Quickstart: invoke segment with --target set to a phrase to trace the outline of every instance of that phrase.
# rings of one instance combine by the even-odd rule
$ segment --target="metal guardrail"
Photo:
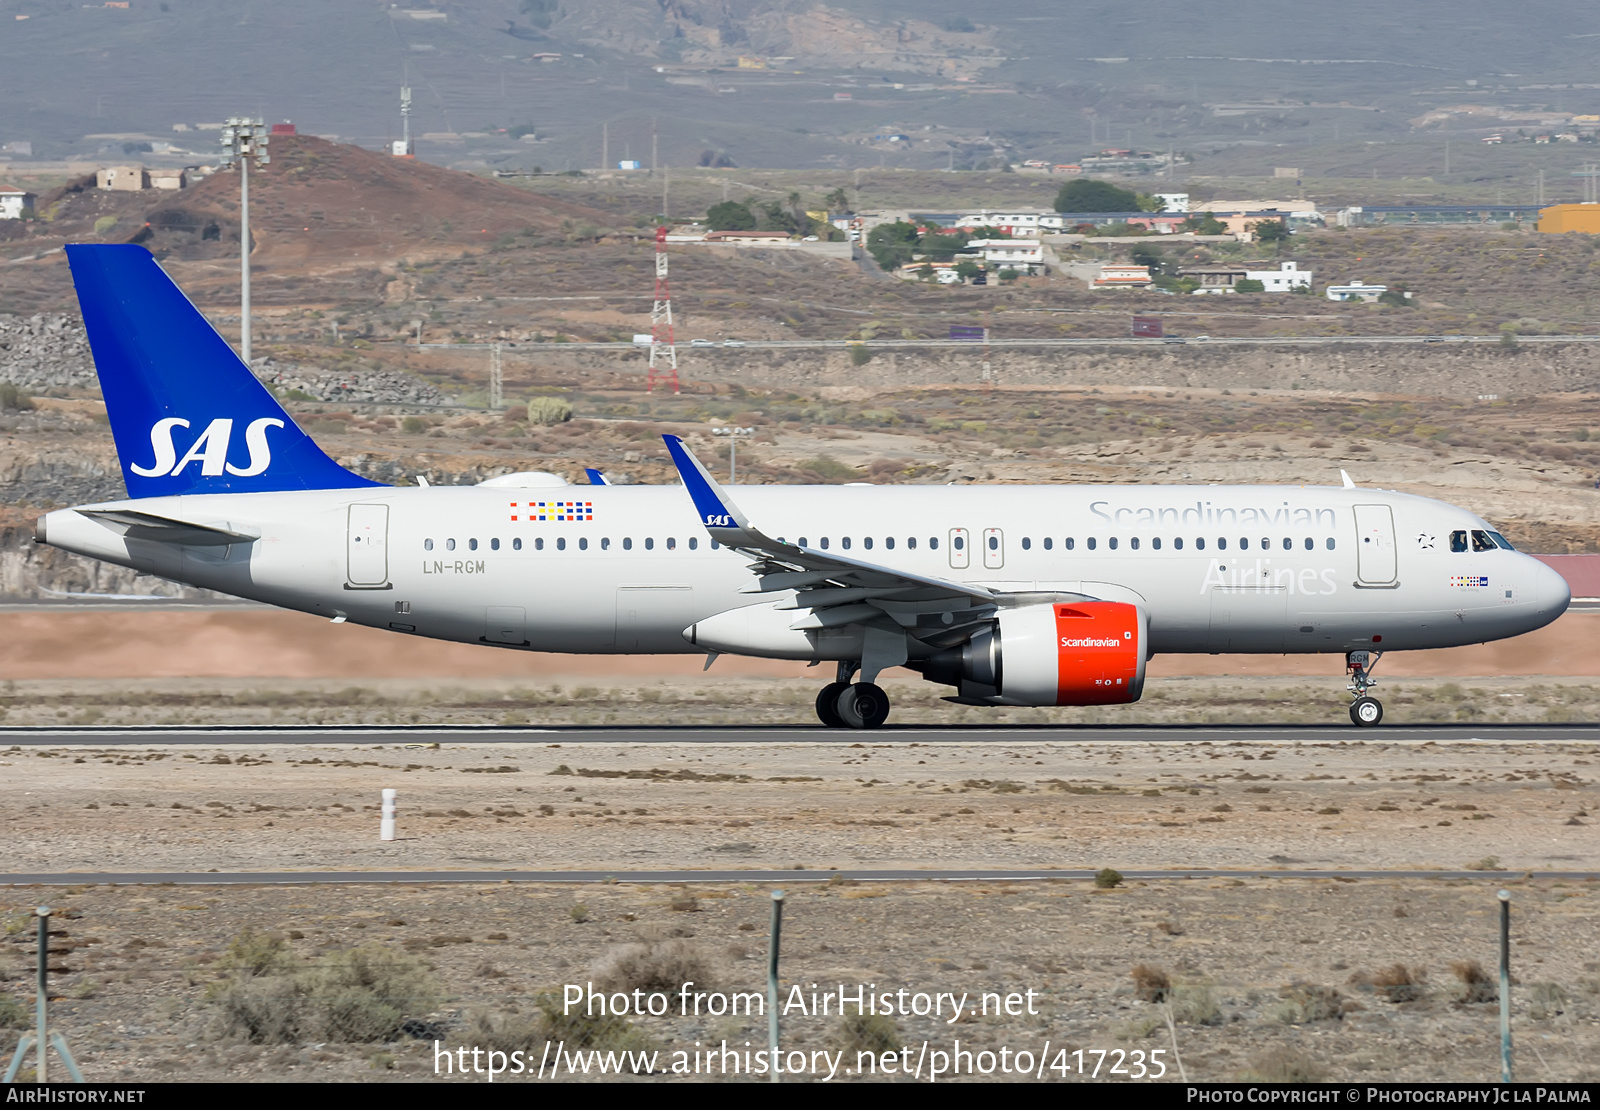
[[[738,348],[682,346],[686,354],[714,350],[797,349],[846,349],[855,345],[874,349],[1012,347],[1157,347],[1183,345],[1278,346],[1383,345],[1500,345],[1500,335],[1443,336],[1439,337],[1399,336],[1323,337],[1168,337],[1163,339],[1133,338],[1041,338],[991,339],[985,343],[944,339],[743,341]],[[629,342],[564,342],[518,343],[506,342],[499,345],[508,353],[525,353],[555,350],[649,350],[646,345]],[[1600,335],[1570,336],[1518,336],[1517,344],[1600,344]],[[461,343],[424,343],[422,348],[475,350],[497,345],[483,342]]]

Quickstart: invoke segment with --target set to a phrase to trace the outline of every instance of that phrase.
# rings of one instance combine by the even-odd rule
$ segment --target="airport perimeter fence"
[[[1151,919],[1149,893],[1057,883],[943,890],[933,917],[894,929],[921,911],[898,891],[834,881],[824,898],[800,891],[774,989],[768,992],[769,922],[757,919],[766,889],[570,888],[546,897],[537,924],[518,912],[516,886],[416,890],[410,913],[374,906],[369,891],[277,887],[264,910],[222,914],[232,891],[140,887],[59,890],[46,953],[51,1027],[68,1041],[88,1081],[402,1078],[494,1082],[630,1076],[711,1080],[771,1078],[771,1016],[776,1014],[781,1080],[912,1080],[1482,1082],[1501,1078],[1503,1008],[1516,1044],[1516,1078],[1543,1083],[1600,1079],[1600,969],[1591,946],[1567,947],[1544,931],[1513,962],[1507,1008],[1501,1006],[1494,887],[1471,883],[1395,906],[1473,916],[1475,940],[1463,945],[1430,928],[1402,939],[1398,922],[1328,911],[1347,889],[1336,883],[1264,884],[1228,916],[1259,919],[1290,913],[1351,939],[1372,957],[1360,965],[1312,944],[1290,951],[1264,920],[1240,940],[1206,917]],[[34,1021],[35,918],[16,887],[0,912],[0,1019],[6,1058]],[[1561,916],[1591,939],[1595,883],[1555,884],[1537,892],[1544,918]],[[936,927],[976,915],[990,947],[968,940],[959,954]],[[1121,926],[1079,929],[1077,945],[1062,944],[1060,927],[1106,906]],[[1030,940],[1048,898],[1073,904]],[[32,1056],[19,1063],[19,1080],[32,1077]]]

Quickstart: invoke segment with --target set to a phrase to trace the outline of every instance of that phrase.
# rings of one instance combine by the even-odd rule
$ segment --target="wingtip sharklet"
[[[701,523],[714,533],[722,531],[743,533],[749,531],[749,521],[732,502],[714,479],[678,436],[664,433],[663,440],[701,518]]]

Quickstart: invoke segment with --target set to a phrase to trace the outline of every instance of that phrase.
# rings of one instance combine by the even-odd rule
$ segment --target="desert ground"
[[[1025,735],[999,743],[715,746],[586,744],[107,747],[75,742],[4,750],[5,870],[254,869],[780,868],[794,870],[784,921],[783,991],[826,992],[860,981],[891,992],[1034,993],[1034,1013],[846,1019],[792,1011],[783,1021],[786,1050],[882,1051],[1025,1050],[1071,1068],[1048,1077],[1081,1082],[1075,1049],[1140,1052],[1193,1079],[1493,1080],[1498,1074],[1494,965],[1497,876],[1479,880],[1226,878],[1097,886],[1085,881],[933,883],[812,882],[828,871],[890,867],[1600,869],[1594,743],[1142,743],[1086,745]],[[686,976],[708,991],[762,991],[770,888],[746,884],[418,884],[363,886],[11,888],[0,897],[0,972],[15,1021],[29,997],[31,906],[45,900],[66,911],[52,944],[57,1016],[87,1073],[99,1080],[433,1079],[435,1044],[545,1053],[546,1044],[660,1052],[653,1078],[670,1079],[673,1052],[765,1039],[761,1019],[676,1013],[603,1021],[561,1015],[564,985],[599,983],[624,991]],[[1593,1080],[1600,1021],[1594,881],[1512,881],[1519,1078]],[[367,1010],[338,1011],[325,994],[365,967]],[[400,789],[400,840],[378,841],[378,789]]]

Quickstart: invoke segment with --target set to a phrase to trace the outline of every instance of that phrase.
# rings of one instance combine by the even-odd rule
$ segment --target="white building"
[[[1265,292],[1291,292],[1298,288],[1311,289],[1314,271],[1300,269],[1297,262],[1284,261],[1274,270],[1247,270],[1245,278],[1262,282]]]
[[[999,229],[1013,235],[1035,234],[1042,230],[1049,231],[1061,231],[1065,225],[1061,216],[1052,210],[1039,209],[1033,210],[990,211],[986,210],[961,215],[955,220],[954,227],[987,227]]]
[[[20,219],[25,209],[30,209],[34,208],[36,200],[35,194],[17,189],[0,189],[0,219]]]
[[[1161,202],[1163,206],[1162,211],[1169,213],[1188,213],[1190,209],[1190,198],[1188,193],[1155,193],[1153,197]]]
[[[974,239],[967,242],[967,249],[980,251],[985,266],[1015,269],[1030,274],[1043,264],[1043,245],[1039,239]]]
[[[1367,284],[1359,280],[1354,280],[1345,285],[1329,285],[1326,289],[1327,299],[1335,301],[1351,301],[1376,302],[1389,288],[1385,285]]]

